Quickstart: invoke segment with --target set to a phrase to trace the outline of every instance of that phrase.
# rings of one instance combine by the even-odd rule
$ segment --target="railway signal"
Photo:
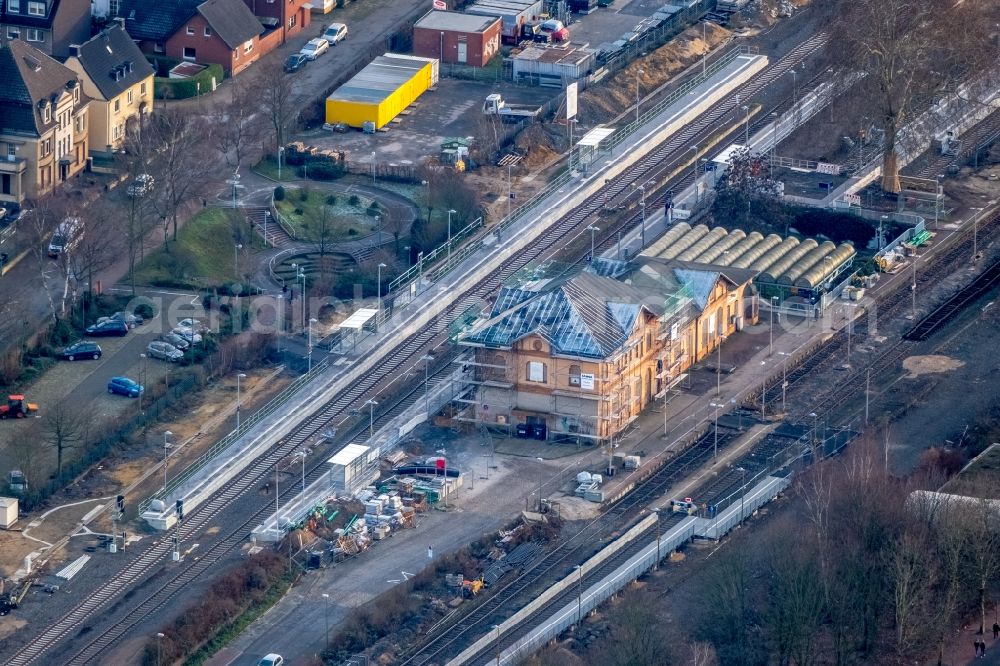
[[[116,509],[119,516],[123,515],[125,510],[125,495],[117,495],[116,500]]]
[[[183,499],[177,499],[175,504],[178,523],[182,520],[184,516],[183,509]]]

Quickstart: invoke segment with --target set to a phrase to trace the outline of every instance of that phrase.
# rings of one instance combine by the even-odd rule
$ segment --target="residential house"
[[[35,199],[51,191],[54,186],[77,174],[86,167],[88,152],[88,99],[77,74],[39,50],[20,40],[13,40],[6,47],[0,48],[0,130],[0,200],[21,203],[26,199]]]
[[[468,405],[459,418],[491,426],[501,426],[525,436],[576,439],[600,443],[619,436],[643,409],[683,377],[683,373],[717,348],[723,339],[757,318],[756,300],[751,283],[754,271],[641,257],[631,262],[599,260],[589,270],[570,277],[502,288],[489,316],[458,337],[458,343],[474,352],[465,374],[472,391],[461,400]]]
[[[172,59],[207,64],[220,64],[227,75],[237,74],[280,43],[280,32],[268,31],[241,0],[209,0],[202,2],[179,0],[173,3],[164,3],[157,0],[125,0],[121,10],[126,22],[126,30],[144,53],[162,54]]]
[[[46,54],[61,59],[68,55],[70,44],[79,43],[89,38],[91,29],[91,0],[0,0],[0,46],[4,46],[16,39],[22,39]]]
[[[92,150],[110,152],[122,146],[128,125],[142,121],[144,115],[152,112],[154,101],[153,82],[154,70],[124,28],[122,19],[118,19],[82,45],[72,45],[65,65],[80,75],[85,94],[91,98],[89,142]]]
[[[264,26],[276,29],[280,34],[280,44],[305,29],[310,24],[312,3],[308,0],[244,0],[245,4]]]

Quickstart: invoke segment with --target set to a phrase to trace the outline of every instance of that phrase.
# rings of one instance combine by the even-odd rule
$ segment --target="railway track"
[[[554,549],[545,553],[527,565],[517,577],[508,581],[490,596],[453,624],[443,629],[406,658],[400,666],[419,666],[433,660],[457,654],[465,647],[464,638],[481,635],[491,626],[510,616],[554,579],[560,578],[575,565],[582,562],[597,550],[604,540],[623,531],[640,513],[649,502],[659,497],[676,482],[711,458],[714,450],[714,432],[709,432],[661,467],[646,480]],[[720,432],[718,448],[723,449],[736,438],[732,432]]]
[[[926,160],[920,160],[909,169],[903,169],[903,174],[928,179],[934,179],[940,174],[944,174],[948,167],[971,157],[978,148],[994,141],[1000,136],[1000,111],[995,111],[961,136],[962,148],[957,155],[938,155]]]
[[[692,494],[699,502],[717,506],[717,510],[721,511],[739,498],[742,485],[768,469],[774,460],[794,449],[796,443],[785,438],[769,437],[759,442],[749,451],[741,456],[715,478],[697,488]],[[639,535],[630,543],[583,577],[580,586],[587,587],[603,579],[656,538],[654,534],[667,532],[687,516],[681,514],[665,513],[657,526],[651,527]],[[571,586],[536,610],[532,615],[505,632],[500,639],[502,648],[515,643],[534,628],[540,618],[547,617],[551,612],[568,604],[579,594],[579,586]],[[485,636],[493,624],[500,624],[508,615],[495,614],[463,632],[463,637],[478,638],[473,631]],[[534,582],[550,585],[572,571],[572,567],[585,561],[565,557],[560,566],[552,569],[556,576]],[[701,447],[696,453],[702,465],[712,458],[714,431],[710,430],[694,446]],[[727,429],[724,433],[720,430],[720,442],[727,446],[740,434]],[[426,657],[436,659],[438,664],[451,655],[445,648]],[[652,496],[660,496],[666,488],[656,483],[658,489]],[[410,660],[402,663],[418,665],[427,662]],[[496,642],[486,651],[496,649]],[[742,468],[746,469],[746,474],[736,471]],[[525,604],[516,604],[516,610]]]
[[[35,663],[48,650],[72,637],[86,637],[87,644],[74,653],[71,663],[87,663],[101,652],[96,646],[112,644],[105,637],[117,632],[111,629],[94,636],[87,622],[99,610],[127,591],[132,594],[145,578],[164,563],[172,549],[171,536],[186,541],[222,514],[240,498],[262,483],[275,465],[316,438],[319,434],[358,407],[363,397],[377,392],[397,376],[416,366],[426,349],[444,341],[446,333],[433,324],[424,327],[385,356],[385,361],[319,410],[270,450],[253,461],[243,473],[188,515],[183,523],[125,565],[118,575],[96,590],[60,620],[47,628],[8,662],[14,666]],[[732,110],[725,100],[631,167],[574,211],[555,223],[550,230],[488,277],[467,289],[439,319],[449,323],[475,302],[482,302],[515,272],[581,234],[588,219],[601,208],[606,197],[620,197],[633,182],[646,182],[662,161],[681,148]],[[197,572],[186,576],[183,584],[189,584],[243,542],[249,525],[270,508],[266,508],[251,510],[250,518],[237,517],[223,522],[231,526],[199,557]],[[824,45],[828,36],[821,34],[809,38],[733,93],[746,100],[782,75],[802,59]],[[156,598],[163,588],[158,588],[130,613],[127,624],[133,627],[161,608],[169,598],[161,602]],[[316,462],[306,475],[314,475],[323,462]]]

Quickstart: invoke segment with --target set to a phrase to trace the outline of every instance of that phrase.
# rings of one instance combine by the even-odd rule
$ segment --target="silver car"
[[[171,332],[181,337],[190,343],[198,343],[202,341],[202,336],[191,329],[183,326],[177,326]]]
[[[161,340],[175,347],[179,350],[184,351],[190,346],[189,342],[176,333],[171,332],[162,335]]]
[[[172,362],[176,362],[183,358],[184,354],[179,350],[173,346],[163,341],[152,341],[147,346],[147,353],[150,358],[157,358]]]

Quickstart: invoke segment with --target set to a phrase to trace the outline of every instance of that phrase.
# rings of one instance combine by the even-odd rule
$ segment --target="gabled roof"
[[[72,90],[79,82],[77,74],[52,58],[21,40],[10,40],[6,48],[0,49],[0,97],[0,131],[26,132],[40,136],[55,120],[55,113],[46,124],[38,108],[38,104],[42,99],[54,104],[62,94]]]
[[[121,26],[113,24],[80,46],[79,62],[84,71],[98,89],[105,100],[111,100],[132,86],[154,74],[153,68],[128,34]]]
[[[123,0],[120,15],[126,19],[126,31],[133,39],[164,42],[185,22],[196,13],[201,0]]]
[[[208,0],[197,6],[197,10],[205,19],[219,37],[232,49],[244,43],[261,34],[264,29],[260,22],[242,0]]]
[[[537,334],[549,341],[555,354],[598,359],[610,357],[620,349],[633,330],[643,311],[654,313],[646,294],[622,282],[590,273],[581,273],[568,279],[548,282],[539,290],[528,288],[503,288],[491,312],[491,318],[460,337],[460,341],[469,344],[506,348],[528,335]]]

